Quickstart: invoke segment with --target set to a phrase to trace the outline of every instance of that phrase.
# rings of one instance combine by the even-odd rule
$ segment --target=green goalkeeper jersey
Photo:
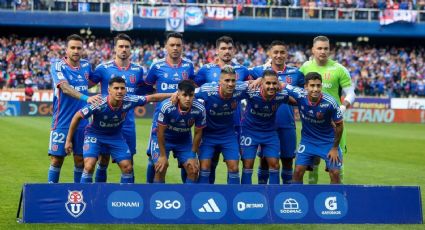
[[[310,72],[318,72],[322,77],[322,91],[330,95],[337,101],[340,106],[341,103],[340,87],[341,88],[349,87],[352,84],[350,75],[347,69],[342,65],[333,60],[329,59],[328,60],[325,66],[319,66],[314,59],[308,61],[303,64],[299,70],[305,75]]]

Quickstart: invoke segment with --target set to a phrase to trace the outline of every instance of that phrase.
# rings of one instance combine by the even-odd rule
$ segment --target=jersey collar
[[[311,102],[309,96],[307,95],[308,104],[311,106],[316,106],[321,102],[323,95],[324,94],[320,94],[320,96],[317,102]]]
[[[191,110],[192,106],[190,106],[190,108],[186,111],[181,110],[180,105],[178,102],[177,105],[178,111],[180,115],[184,115],[188,114]]]
[[[166,59],[165,58],[167,64],[171,67],[173,68],[177,68],[181,66],[182,62],[182,58],[179,59],[179,63],[176,65],[175,65],[170,62],[169,61],[167,56]]]
[[[81,62],[78,67],[75,67],[71,65],[68,61],[66,57],[64,57],[63,60],[71,69],[75,70],[79,70],[80,68]]]
[[[273,63],[271,67],[272,69],[272,70],[276,72],[277,73],[284,73],[287,67],[285,64],[283,70],[278,70],[278,69],[273,67]]]
[[[115,60],[113,61],[115,65],[119,70],[124,71],[128,70],[130,68],[131,62],[129,62],[129,63],[126,67],[122,67],[118,65],[116,61]]]
[[[122,101],[119,102],[117,107],[113,107],[110,102],[110,98],[111,97],[107,96],[107,103],[109,108],[113,111],[115,111],[121,108],[122,104]]]

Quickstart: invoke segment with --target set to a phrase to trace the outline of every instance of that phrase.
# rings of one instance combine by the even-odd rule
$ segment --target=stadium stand
[[[421,47],[376,46],[361,44],[349,45],[336,45],[332,51],[333,57],[347,67],[356,83],[356,90],[359,95],[372,96],[387,96],[398,97],[425,96],[425,49]],[[65,43],[62,39],[52,39],[48,37],[35,37],[27,38],[14,36],[10,38],[0,37],[0,86],[8,88],[23,88],[30,83],[37,89],[51,89],[51,80],[49,69],[51,61],[63,55]],[[257,43],[237,43],[237,53],[234,61],[249,67],[255,66],[264,63],[267,57],[265,44]],[[146,70],[155,61],[164,57],[164,52],[159,41],[147,41],[137,40],[133,52],[132,60],[142,64]],[[85,55],[94,67],[105,60],[110,60],[112,56],[112,38],[97,38],[88,40]],[[213,61],[215,54],[214,46],[210,43],[190,41],[185,45],[184,56],[194,62],[197,69],[205,63]],[[288,64],[299,67],[310,55],[309,44],[291,43],[289,47],[289,57]]]

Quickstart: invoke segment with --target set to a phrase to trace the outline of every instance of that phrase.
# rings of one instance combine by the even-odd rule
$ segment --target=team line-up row
[[[344,67],[329,58],[329,39],[323,36],[316,37],[313,41],[313,59],[307,62],[299,69],[284,65],[288,55],[286,45],[280,41],[271,42],[268,52],[271,60],[263,65],[248,69],[232,62],[235,50],[233,40],[225,35],[216,40],[217,57],[214,63],[206,64],[195,75],[192,62],[182,58],[183,36],[178,33],[167,34],[165,42],[166,58],[153,63],[144,79],[143,70],[138,64],[130,62],[132,40],[128,35],[118,34],[114,40],[115,59],[101,64],[93,72],[89,63],[81,58],[83,39],[77,35],[72,35],[67,38],[66,57],[51,66],[55,92],[49,150],[51,161],[48,177],[49,182],[57,184],[64,158],[67,154],[74,153],[74,182],[92,182],[95,171],[95,182],[106,182],[106,171],[111,156],[121,169],[121,183],[134,183],[133,156],[136,152],[136,140],[133,107],[160,100],[155,109],[147,152],[149,159],[146,176],[149,183],[164,183],[168,164],[168,154],[172,151],[182,169],[182,180],[186,183],[214,183],[219,153],[223,154],[228,170],[227,180],[229,184],[251,184],[254,161],[257,155],[262,158],[258,175],[260,183],[279,184],[281,176],[283,183],[302,183],[304,172],[308,169],[314,170],[309,176],[310,183],[317,183],[317,166],[321,158],[325,160],[332,183],[342,183],[342,152],[346,151],[342,119],[344,111],[354,100],[355,96],[349,73]],[[292,105],[298,106],[303,124],[301,141],[296,152],[296,135],[293,109]],[[88,87],[100,83],[101,95],[87,96]],[[243,98],[248,102],[245,111],[241,109],[240,102]],[[239,157],[243,163],[242,176],[239,175]],[[340,87],[346,98],[341,102]],[[190,128],[195,125],[193,140]],[[296,155],[295,170],[292,162]],[[280,175],[280,160],[283,164]]]

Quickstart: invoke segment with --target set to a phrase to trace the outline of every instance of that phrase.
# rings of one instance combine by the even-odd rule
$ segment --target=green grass
[[[0,169],[0,195],[3,199],[0,205],[0,229],[94,229],[174,229],[178,228],[193,229],[243,229],[248,227],[252,229],[275,229],[279,228],[298,229],[347,229],[425,229],[425,225],[284,225],[207,225],[203,226],[189,225],[109,225],[55,224],[17,224],[15,218],[21,187],[25,183],[46,183],[49,163],[47,152],[50,122],[50,118],[17,117],[0,117],[0,154],[1,158]],[[345,184],[401,185],[418,185],[425,189],[425,158],[424,154],[425,142],[425,126],[420,124],[347,124],[348,134],[349,153],[345,156]],[[145,183],[146,156],[145,152],[150,126],[150,120],[138,119],[137,124],[138,144],[137,148],[138,154],[135,159],[135,169],[136,183]],[[71,157],[65,160],[61,176],[61,182],[73,182],[73,167]],[[167,183],[180,183],[180,174],[177,168],[175,160],[170,160],[170,167],[167,177]],[[113,164],[108,170],[108,180],[112,182],[119,182],[119,169]],[[225,171],[224,164],[220,164],[218,171],[217,183],[225,184]],[[319,182],[325,184],[329,183],[329,177],[321,170]],[[423,191],[422,201],[425,197]]]

